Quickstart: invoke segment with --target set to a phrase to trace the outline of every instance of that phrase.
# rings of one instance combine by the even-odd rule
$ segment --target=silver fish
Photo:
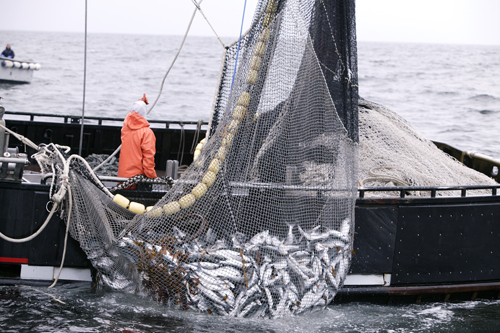
[[[284,242],[284,245],[291,245],[295,243],[295,239],[293,234],[293,230],[294,226],[293,224],[287,224],[289,228],[289,230],[286,238]]]
[[[334,267],[332,266],[330,266],[326,268],[325,271],[327,278],[326,280],[328,284],[329,284],[336,290],[337,290],[339,285],[337,284],[339,283],[334,275],[333,276],[334,271]]]
[[[287,259],[288,263],[288,266],[297,274],[304,280],[306,280],[309,278],[299,267],[297,263],[293,258],[289,256]]]
[[[172,228],[172,232],[173,236],[180,240],[184,239],[186,237],[186,233],[185,233],[178,228],[179,227],[173,226]]]
[[[264,318],[265,313],[268,308],[268,306],[267,304],[263,304],[261,305],[260,305],[259,309],[255,311],[251,317],[254,318]]]
[[[272,262],[272,266],[277,270],[280,270],[285,269],[288,265],[286,259],[281,259],[273,263]]]
[[[269,308],[272,312],[273,306],[273,301],[271,293],[269,289],[270,288],[265,287],[264,289],[265,291],[266,297],[267,295],[267,300],[269,307]]]
[[[228,247],[225,241],[223,240],[217,240],[214,244],[206,249],[207,251],[212,252],[217,251],[223,249],[227,249]]]
[[[234,295],[230,289],[228,288],[229,289],[224,289],[218,292],[221,296],[221,299],[225,302],[231,307],[234,307],[235,302],[235,298]]]
[[[270,263],[270,261],[266,261],[261,265],[260,270],[260,281],[263,281],[264,280],[264,276],[267,269],[267,267]]]
[[[227,281],[221,280],[221,279],[210,275],[205,273],[202,271],[197,271],[192,273],[192,277],[196,278],[194,279],[199,279],[200,284],[201,284],[208,289],[214,291],[221,291],[229,288],[230,286],[229,282]]]
[[[200,298],[196,305],[197,305],[197,308],[202,312],[207,312],[211,308],[211,304],[208,300],[203,297],[200,297]]]
[[[249,240],[248,244],[253,245],[258,245],[263,244],[266,240],[266,239],[269,234],[269,230],[266,230],[262,232],[257,234]]]
[[[249,312],[256,307],[260,306],[254,301],[253,301],[244,308],[237,316],[238,317],[245,317],[247,314]]]
[[[317,303],[323,296],[323,293],[321,292],[318,293],[313,291],[313,289],[309,291],[302,297],[301,302],[297,310],[296,309],[296,314],[298,314]]]
[[[291,291],[290,290],[290,286],[287,286],[284,293],[281,297],[279,302],[276,307],[276,311],[274,311],[274,314],[273,314],[275,318],[284,316],[285,309],[286,305],[290,302],[289,295]]]
[[[265,243],[266,245],[270,245],[276,247],[277,247],[283,244],[282,243],[277,237],[268,235],[265,238]]]
[[[347,218],[343,220],[340,230],[340,232],[344,237],[348,237],[348,235],[350,231],[351,224],[350,222],[350,218]]]
[[[250,288],[254,286],[259,280],[259,278],[258,269],[254,269],[251,275],[251,277],[249,281],[248,282],[248,288]],[[248,276],[248,273],[247,274]]]
[[[286,269],[282,269],[281,271],[280,269],[280,272],[282,276],[283,284],[286,285],[290,284],[290,277]]]
[[[202,285],[200,283],[197,287],[198,291],[202,294],[212,302],[219,305],[223,307],[227,307],[227,304],[215,293],[213,291],[206,288]]]
[[[216,234],[215,233],[212,229],[213,228],[209,228],[205,235],[205,239],[207,243],[212,244],[216,242],[217,238]]]
[[[272,264],[267,264],[266,267],[265,272],[264,272],[261,280],[264,285],[265,286],[266,286],[271,278],[274,268],[273,269]]]
[[[244,277],[241,271],[233,267],[229,266],[224,266],[226,267],[221,267],[213,270],[207,271],[205,272],[208,274],[219,277],[220,278],[225,279],[238,283],[244,283],[245,281]]]
[[[240,262],[245,261],[245,263],[251,263],[252,261],[249,256],[243,255],[238,251],[234,251],[225,249],[222,249],[217,251],[216,250],[215,254],[218,255],[225,257],[225,258],[240,261]]]

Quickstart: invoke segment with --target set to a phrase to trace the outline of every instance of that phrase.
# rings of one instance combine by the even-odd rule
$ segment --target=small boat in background
[[[41,65],[30,60],[26,61],[16,60],[8,58],[0,57],[0,82],[13,83],[30,83],[32,79],[34,70],[41,70]]]

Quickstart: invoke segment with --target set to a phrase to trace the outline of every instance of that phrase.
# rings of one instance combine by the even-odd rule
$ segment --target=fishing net
[[[244,317],[275,318],[326,307],[343,284],[351,257],[355,199],[357,188],[357,80],[354,23],[354,1],[292,0],[262,0],[258,3],[252,27],[241,41],[226,50],[211,121],[210,134],[199,156],[163,198],[145,212],[144,206],[118,195],[112,196],[93,176],[85,162],[79,158],[66,159],[55,144],[38,155],[37,160],[46,171],[55,171],[58,175],[54,183],[63,208],[62,215],[69,225],[71,236],[77,240],[97,271],[100,283],[113,288],[147,293],[158,301],[183,309],[193,309],[215,314]]]
[[[466,166],[436,147],[434,143],[424,137],[399,115],[380,105],[360,99],[359,104],[359,131],[360,135],[359,164],[359,184],[366,187],[407,186],[411,187],[468,185],[492,185],[497,184],[493,179],[477,171]],[[436,196],[460,196],[460,191],[438,191]],[[384,192],[366,193],[367,195],[384,196],[398,196],[400,193]],[[423,195],[428,196],[428,191],[411,191],[409,195],[418,196]],[[477,190],[469,192],[473,194],[491,194],[491,190]]]

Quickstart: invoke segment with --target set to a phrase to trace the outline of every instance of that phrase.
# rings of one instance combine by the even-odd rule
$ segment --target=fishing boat
[[[474,299],[480,297],[497,298],[500,291],[500,273],[496,267],[500,254],[498,239],[500,226],[497,222],[500,209],[499,185],[431,186],[418,188],[405,186],[383,187],[360,187],[356,201],[354,251],[351,267],[343,288],[339,292],[334,302],[366,301],[371,302],[411,302]],[[34,162],[27,158],[15,180],[13,173],[10,179],[4,173],[0,182],[0,203],[2,211],[8,212],[0,226],[0,232],[15,238],[32,234],[48,215],[47,204],[50,188],[50,177],[43,178],[33,167]],[[65,224],[55,215],[46,229],[36,238],[28,244],[14,244],[1,240],[2,283],[33,283],[48,284],[53,279],[61,260]],[[177,121],[151,121],[157,140],[156,162],[158,175],[167,175],[167,160],[190,164],[193,158],[193,147],[206,133],[207,123],[184,122],[182,127]],[[35,142],[48,143],[57,140],[77,151],[80,126],[76,117],[47,114],[36,114],[6,111],[6,116],[19,118],[6,121],[8,127],[18,133],[32,137]],[[120,130],[123,119],[98,117],[89,119],[85,132],[84,155],[97,154],[110,155],[120,142]],[[61,280],[92,281],[92,266],[77,242],[70,238]],[[462,151],[444,143],[434,142],[437,147],[469,167],[498,180],[500,162],[481,154]],[[141,189],[133,191],[120,191],[135,200],[149,206],[164,195],[164,190]],[[24,144],[12,137],[9,143],[10,151],[22,151]],[[118,177],[101,176],[111,186],[116,186]],[[410,194],[416,190],[426,192],[426,196],[415,197]],[[473,194],[478,189],[490,191],[487,195],[478,196]],[[456,196],[438,196],[446,192],[456,192]],[[389,192],[393,194],[390,198],[381,194]],[[23,209],[27,203],[32,203],[29,209]],[[28,147],[27,154],[35,153]]]
[[[0,57],[0,82],[9,83],[30,83],[33,76],[33,72],[41,69],[41,65],[31,60],[22,60]]]
[[[495,266],[500,254],[496,235],[500,232],[496,217],[499,212],[497,161],[420,138],[403,119],[381,106],[358,98],[354,18],[354,1],[324,2],[260,1],[251,31],[244,37],[241,59],[239,43],[227,48],[210,123],[186,129],[186,123],[167,122],[154,129],[157,141],[156,165],[166,177],[157,181],[140,178],[131,181],[145,184],[132,191],[115,184],[131,180],[97,175],[80,156],[70,155],[80,137],[83,157],[91,153],[111,153],[119,143],[120,125],[105,125],[122,119],[91,118],[96,124],[86,124],[83,136],[77,119],[65,116],[64,123],[38,122],[36,118],[53,115],[16,114],[31,120],[7,120],[7,126],[21,141],[10,138],[10,149],[3,148],[0,207],[8,213],[0,231],[12,238],[30,238],[29,242],[18,244],[2,240],[0,261],[12,268],[18,280],[93,280],[113,289],[136,290],[140,287],[156,300],[176,307],[232,316],[274,318],[321,308],[334,301],[410,299],[417,302],[430,298],[455,299],[499,296],[500,274]],[[27,172],[32,155],[45,176]],[[201,137],[207,138],[196,160],[192,156]],[[178,179],[177,164],[186,165]]]

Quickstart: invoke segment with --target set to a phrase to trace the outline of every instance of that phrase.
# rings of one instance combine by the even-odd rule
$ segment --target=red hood
[[[149,122],[143,117],[136,112],[130,112],[126,117],[124,121],[124,124],[123,129],[126,130],[137,130],[141,128],[148,127],[150,126]]]

